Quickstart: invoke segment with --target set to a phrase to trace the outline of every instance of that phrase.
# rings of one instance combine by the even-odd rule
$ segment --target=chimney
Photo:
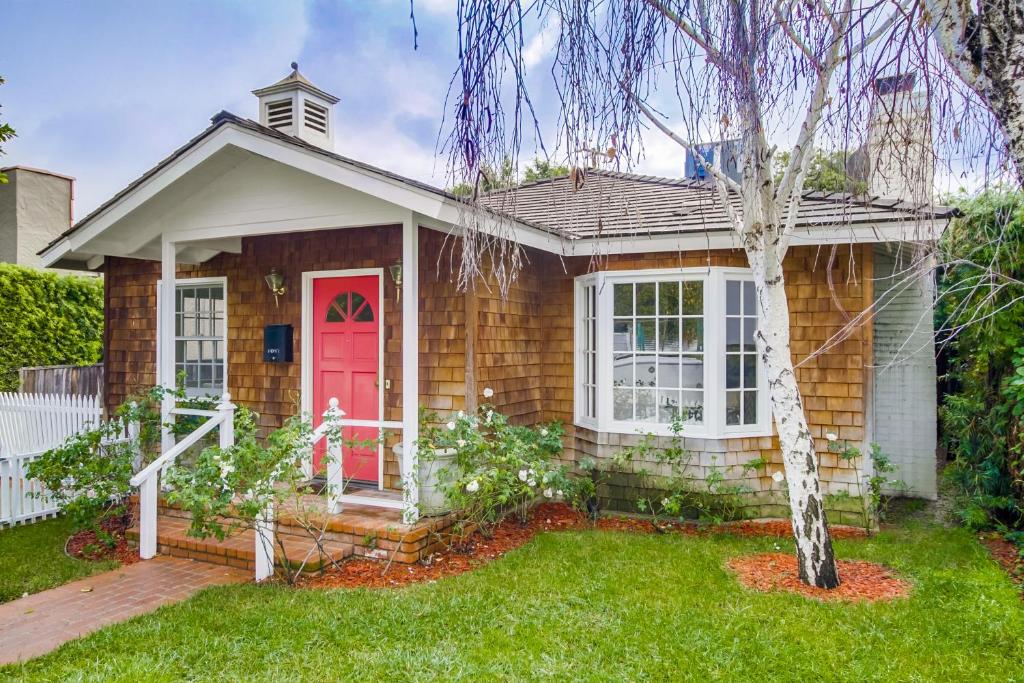
[[[926,93],[915,90],[917,74],[910,72],[876,79],[874,83],[874,97],[870,119],[867,144],[864,150],[863,170],[869,194],[926,203],[932,200],[934,173],[934,159],[931,128]]]
[[[298,63],[292,62],[290,74],[272,85],[252,91],[259,101],[259,121],[263,125],[330,151],[334,150],[334,129],[332,119],[333,106],[338,102],[338,98],[316,87],[298,71]]]

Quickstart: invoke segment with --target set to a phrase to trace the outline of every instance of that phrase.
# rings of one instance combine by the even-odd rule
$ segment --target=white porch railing
[[[141,559],[150,559],[156,555],[158,531],[157,526],[158,510],[159,480],[161,472],[174,463],[177,458],[219,426],[220,448],[230,448],[234,443],[233,422],[235,407],[231,402],[229,393],[225,393],[215,410],[173,409],[171,414],[207,417],[206,421],[191,433],[165,451],[130,480],[131,486],[139,488],[139,505],[140,511],[139,534],[139,550]]]
[[[102,416],[101,397],[40,394],[0,393],[0,526],[34,521],[56,515],[59,510],[40,483],[27,477],[27,465],[50,449],[60,446],[70,437],[98,423]],[[134,436],[124,427],[125,440]]]
[[[370,495],[348,494],[344,493],[343,447],[342,430],[347,427],[377,428],[379,439],[384,429],[401,430],[404,424],[400,421],[345,419],[337,398],[331,397],[328,408],[323,414],[323,421],[313,432],[310,445],[310,458],[314,447],[318,442],[327,437],[328,464],[327,469],[327,489],[328,511],[335,514],[342,512],[345,503],[404,510],[408,505],[407,500],[396,500]]]

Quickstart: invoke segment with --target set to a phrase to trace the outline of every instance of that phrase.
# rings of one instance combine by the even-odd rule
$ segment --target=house
[[[336,396],[354,435],[364,439],[385,428],[407,445],[417,438],[419,405],[442,412],[473,409],[492,388],[490,402],[522,423],[558,419],[567,425],[566,458],[604,457],[647,431],[665,437],[673,414],[683,415],[685,446],[697,454],[699,472],[718,466],[756,489],[749,502],[765,514],[784,509],[769,467],[746,472],[739,466],[760,456],[780,464],[762,371],[752,341],[757,319],[745,256],[729,228],[717,193],[704,183],[597,170],[523,185],[513,192],[488,196],[479,230],[520,244],[527,258],[505,297],[486,282],[462,292],[454,281],[463,201],[440,189],[337,154],[333,110],[339,101],[294,70],[285,79],[258,91],[259,122],[221,111],[206,129],[59,237],[41,253],[46,265],[104,271],[106,282],[106,406],[112,410],[131,390],[185,375],[188,392],[230,395],[258,412],[266,429],[303,410],[319,416]],[[805,196],[785,268],[791,311],[793,349],[806,410],[821,456],[821,476],[827,492],[852,491],[859,474],[827,451],[827,432],[864,447],[891,417],[881,402],[914,402],[921,409],[902,430],[918,435],[913,448],[893,454],[914,495],[934,497],[935,378],[915,376],[916,386],[892,386],[879,398],[873,361],[890,317],[916,314],[929,327],[929,297],[903,295],[901,308],[883,307],[844,337],[836,333],[887,293],[874,285],[890,277],[912,244],[936,239],[952,212],[886,199],[809,192]],[[401,488],[400,471],[413,471],[416,453],[403,448],[401,467],[390,447],[347,451],[343,469],[365,486],[385,492]],[[636,482],[626,477],[608,491],[613,503],[630,506]],[[351,503],[402,505],[372,492],[350,495]]]
[[[0,185],[0,261],[33,267],[41,266],[40,256],[36,253],[71,226],[74,178],[45,170],[21,166],[0,168],[0,173],[7,176],[8,182]]]

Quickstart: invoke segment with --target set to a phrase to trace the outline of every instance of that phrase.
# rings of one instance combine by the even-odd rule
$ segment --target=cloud
[[[541,64],[553,52],[558,41],[561,28],[560,19],[556,16],[549,16],[546,22],[533,36],[522,51],[523,60],[526,67],[532,69]]]

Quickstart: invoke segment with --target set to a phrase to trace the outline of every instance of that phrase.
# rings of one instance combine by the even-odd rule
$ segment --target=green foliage
[[[698,468],[694,461],[695,454],[682,446],[683,419],[677,415],[671,425],[671,434],[666,445],[661,445],[653,434],[645,434],[636,445],[623,448],[612,459],[609,472],[630,472],[640,477],[645,487],[663,492],[662,497],[642,498],[637,500],[638,512],[650,515],[656,525],[661,519],[672,518],[680,521],[694,517],[703,522],[718,523],[742,518],[742,495],[751,492],[747,486],[730,483],[725,474],[730,468],[722,468],[714,464],[704,468],[703,477],[698,472]],[[659,473],[653,474],[643,466],[636,468],[635,463],[655,463],[659,468]]]
[[[103,520],[126,514],[126,502],[131,492],[130,479],[158,450],[162,428],[160,408],[163,397],[170,393],[180,406],[201,409],[213,408],[210,399],[186,399],[182,387],[170,392],[158,386],[129,397],[115,412],[114,419],[74,435],[60,446],[48,451],[28,465],[28,476],[40,481],[52,495],[59,508],[71,519],[76,529],[91,529],[104,543],[112,544],[114,540],[102,527]],[[184,436],[198,427],[205,418],[179,416],[170,429],[177,436]],[[135,435],[124,433],[125,424],[138,425]]]
[[[567,483],[566,468],[553,462],[561,453],[564,432],[560,423],[556,422],[530,427],[510,424],[507,417],[488,404],[482,404],[476,413],[470,414],[460,411],[442,424],[435,414],[424,414],[424,424],[418,444],[421,459],[429,460],[437,452],[454,452],[454,463],[439,473],[439,485],[451,507],[461,512],[463,529],[479,528],[485,535],[511,510],[525,521],[528,507],[539,498],[551,499],[564,496]]]
[[[544,179],[560,177],[568,175],[570,170],[567,166],[555,164],[548,160],[535,157],[531,163],[527,165],[524,171],[524,182],[531,182]]]
[[[0,122],[0,143],[4,143],[12,138],[16,135],[15,131],[8,123]],[[5,174],[0,173],[0,184],[4,184],[7,183],[7,178]],[[0,85],[4,84],[5,80],[1,75],[0,78]],[[0,156],[4,155],[3,147],[0,145]]]
[[[821,150],[815,150],[814,156],[811,160],[804,182],[804,191],[816,190],[826,192],[848,192],[854,194],[865,194],[867,190],[867,183],[852,178],[847,170],[851,155],[843,151],[829,152]],[[780,182],[785,169],[790,162],[791,152],[785,151],[774,156],[775,176],[776,183]]]
[[[940,409],[944,440],[954,461],[945,471],[958,493],[958,512],[962,521],[971,529],[995,528],[1010,534],[1024,529],[1024,330],[1024,263],[1024,194],[995,189],[970,199],[961,198],[957,203],[964,215],[953,221],[940,242],[944,267],[939,283],[939,303],[936,309],[936,325],[948,354],[947,392]]]
[[[234,417],[234,445],[225,449],[212,445],[203,449],[191,464],[177,463],[169,469],[164,481],[169,488],[168,501],[190,512],[192,517],[189,535],[199,538],[213,537],[222,540],[239,528],[251,528],[270,505],[279,505],[290,499],[306,480],[300,465],[301,455],[306,451],[312,432],[311,422],[304,416],[291,417],[283,427],[272,432],[264,444],[259,440],[255,413],[244,407],[238,407]]]
[[[858,478],[857,483],[858,497],[862,507],[862,526],[869,535],[873,532],[876,522],[886,521],[890,498],[883,495],[883,488],[894,490],[903,490],[907,488],[906,483],[889,475],[897,470],[889,455],[882,451],[878,443],[871,442],[868,462],[871,473]],[[864,457],[861,451],[846,440],[841,441],[832,434],[828,434],[829,451],[837,454],[839,459],[849,467],[859,471],[861,457]],[[847,499],[851,497],[848,491],[828,495],[830,499]]]
[[[101,279],[72,276],[66,276],[11,264],[0,264],[0,384],[0,391],[16,390],[18,385],[17,372],[21,367],[62,364],[93,364],[101,359],[103,319],[103,285]]]

